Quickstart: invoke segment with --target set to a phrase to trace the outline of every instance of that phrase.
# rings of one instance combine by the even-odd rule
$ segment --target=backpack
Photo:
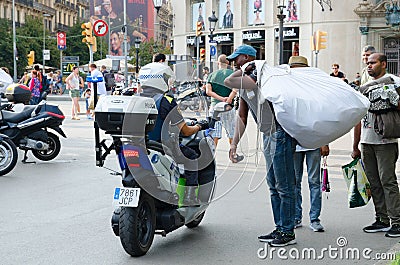
[[[49,85],[48,81],[47,76],[42,74],[42,91],[40,92],[45,92],[49,90]]]
[[[107,91],[113,90],[112,89],[115,85],[115,77],[113,73],[106,73],[104,76],[106,88]]]

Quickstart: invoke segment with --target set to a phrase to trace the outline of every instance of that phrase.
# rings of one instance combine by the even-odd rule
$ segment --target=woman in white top
[[[69,91],[70,96],[72,99],[72,120],[80,120],[78,116],[79,108],[80,88],[79,70],[77,66],[74,66],[73,69],[72,73],[67,77],[65,81],[66,83],[66,87]]]

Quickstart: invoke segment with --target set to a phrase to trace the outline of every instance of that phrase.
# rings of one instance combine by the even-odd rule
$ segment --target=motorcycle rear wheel
[[[15,145],[10,139],[6,138],[4,138],[0,143],[0,176],[4,175],[10,172],[15,166],[17,162],[18,156],[18,154],[17,149]]]
[[[138,207],[135,208],[131,207],[122,207],[121,209],[119,223],[119,236],[123,247],[126,252],[133,257],[137,257],[145,255],[151,246],[153,241],[155,230],[156,221],[155,206],[154,199],[144,192],[140,196]]]
[[[49,145],[49,149],[47,150],[32,150],[32,154],[38,159],[44,161],[49,161],[57,157],[61,149],[61,144],[58,136],[53,133],[49,132],[47,132],[48,137],[47,140],[47,144]]]

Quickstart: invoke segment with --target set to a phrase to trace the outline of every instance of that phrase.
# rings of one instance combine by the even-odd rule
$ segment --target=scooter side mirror
[[[47,100],[47,97],[48,93],[47,92],[43,92],[42,95],[42,100]]]
[[[228,111],[232,109],[232,105],[231,105],[228,103],[224,102],[220,102],[218,103],[213,107],[214,111],[220,112],[224,112]]]

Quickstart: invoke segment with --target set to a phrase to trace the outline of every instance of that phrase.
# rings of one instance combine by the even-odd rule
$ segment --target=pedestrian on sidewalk
[[[225,85],[232,88],[240,88],[239,118],[236,124],[235,135],[231,146],[230,157],[232,161],[232,147],[236,153],[236,146],[232,145],[237,144],[246,127],[249,107],[254,117],[259,126],[260,130],[263,134],[264,150],[264,155],[266,160],[267,174],[267,182],[269,187],[271,203],[275,226],[275,230],[268,234],[259,236],[258,239],[262,242],[268,242],[271,246],[280,247],[295,244],[296,242],[294,230],[295,216],[295,177],[293,156],[296,141],[284,130],[274,117],[270,103],[266,100],[262,105],[258,101],[258,97],[259,89],[256,83],[257,77],[257,73],[254,62],[245,68],[245,75],[243,76],[242,70],[238,70],[225,80]],[[241,66],[250,61],[254,60],[256,55],[256,50],[250,46],[246,45],[242,45],[235,50],[233,54],[227,57],[228,60],[234,60],[237,66]],[[245,88],[248,91],[252,90],[256,95],[252,97],[246,96]],[[260,113],[261,117],[256,116],[255,113]],[[242,103],[244,101],[246,105]]]
[[[72,120],[81,120],[78,116],[79,107],[80,89],[79,68],[76,66],[74,66],[72,72],[66,79],[66,87],[69,91],[70,96],[72,100]]]
[[[373,126],[373,114],[369,111],[366,116],[354,129],[354,136],[352,158],[362,157],[365,168],[365,172],[371,187],[371,193],[375,209],[375,217],[376,221],[372,224],[363,228],[363,231],[367,233],[386,232],[385,237],[400,237],[400,195],[399,188],[395,171],[399,153],[398,146],[398,140],[395,138],[384,138],[376,133]],[[381,53],[373,53],[368,57],[367,64],[367,69],[368,73],[373,79],[365,84],[366,86],[370,82],[378,80],[390,76],[394,81],[396,85],[400,85],[400,78],[394,75],[386,73],[387,65],[387,56]],[[361,152],[358,146],[361,141]],[[398,109],[400,110],[400,100]]]
[[[364,47],[362,53],[362,60],[365,65],[365,66],[362,70],[360,78],[360,85],[363,85],[369,81],[373,79],[372,78],[368,73],[368,69],[367,65],[368,57],[372,54],[376,52],[376,50],[373,46],[369,45],[368,45]]]
[[[236,91],[229,88],[224,85],[224,80],[232,74],[233,70],[227,68],[229,64],[225,54],[221,54],[218,58],[218,70],[210,74],[207,81],[206,87],[206,91],[207,95],[211,97],[210,113],[212,117],[215,105],[220,102],[225,102],[231,104],[233,100],[236,95]],[[236,111],[233,107],[230,111],[224,112],[219,115],[220,121],[217,121],[215,125],[215,130],[213,134],[214,140],[215,145],[217,146],[218,142],[222,137],[222,126],[225,130],[230,144],[232,143],[232,139],[234,135]]]
[[[339,71],[339,64],[335,63],[333,65],[332,63],[332,68],[333,72],[330,75],[330,76],[339,78],[343,80],[343,82],[346,78],[345,74],[343,72]]]
[[[83,96],[85,99],[86,111],[86,115],[89,120],[92,120],[92,117],[91,112],[89,106],[90,104],[91,92],[90,88],[87,88],[83,94]]]
[[[31,73],[32,76],[30,82],[29,87],[32,94],[31,100],[30,101],[30,105],[36,105],[39,103],[40,97],[40,81],[38,77],[38,72],[35,70],[34,69]]]
[[[322,205],[321,182],[320,176],[321,162],[321,156],[329,156],[329,147],[328,145],[315,149],[306,149],[297,144],[294,156],[294,168],[296,179],[296,190],[295,192],[296,196],[295,219],[295,228],[298,228],[302,226],[302,195],[301,188],[303,173],[304,160],[306,160],[310,198],[310,212],[309,210],[310,223],[309,227],[315,232],[324,232],[324,228],[321,224],[319,219],[321,211]],[[290,68],[308,67],[308,59],[302,56],[291,56],[289,59]]]

